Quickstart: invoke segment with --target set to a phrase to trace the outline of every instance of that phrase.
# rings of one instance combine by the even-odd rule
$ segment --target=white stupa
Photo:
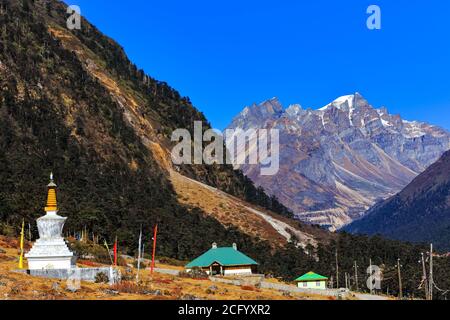
[[[53,173],[50,176],[50,183],[48,186],[47,206],[45,208],[46,215],[37,219],[37,223],[39,235],[39,239],[34,244],[32,248],[25,256],[28,261],[28,270],[34,270],[63,269],[71,269],[73,254],[67,246],[62,235],[64,225],[67,218],[62,217],[57,215],[58,211],[57,205],[56,190],[57,186],[53,180]]]

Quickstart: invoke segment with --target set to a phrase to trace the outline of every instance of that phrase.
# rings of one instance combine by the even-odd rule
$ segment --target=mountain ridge
[[[279,175],[270,178],[257,176],[258,166],[242,165],[241,169],[258,185],[263,187],[271,194],[275,195],[303,221],[324,226],[334,230],[358,218],[375,203],[393,195],[404,187],[415,177],[440,157],[442,153],[450,148],[450,133],[445,129],[423,122],[403,120],[400,115],[391,115],[385,107],[376,109],[359,93],[340,97],[323,107],[315,110],[303,108],[297,104],[284,109],[276,98],[246,108],[234,118],[228,128],[232,129],[239,128],[245,130],[252,128],[280,129],[281,167]],[[268,106],[279,106],[276,110],[268,110]]]
[[[342,229],[348,232],[373,235],[378,234],[391,238],[404,241],[433,243],[442,250],[450,250],[450,239],[448,235],[450,230],[450,151],[447,151],[439,160],[416,178],[400,192],[391,198],[375,206],[368,211],[367,215]]]

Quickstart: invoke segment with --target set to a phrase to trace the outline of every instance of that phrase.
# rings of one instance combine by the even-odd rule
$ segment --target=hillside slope
[[[344,229],[352,233],[379,234],[395,239],[417,242],[433,243],[443,250],[450,250],[450,151],[442,156],[440,160],[431,166],[414,180],[400,193],[388,200],[372,208],[363,219],[354,222]]]

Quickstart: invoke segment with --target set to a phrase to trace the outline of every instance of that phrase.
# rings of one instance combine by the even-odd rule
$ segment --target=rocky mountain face
[[[410,183],[403,191],[384,202],[375,206],[369,210],[366,216],[345,227],[345,230],[353,233],[374,234],[379,234],[395,239],[416,242],[433,243],[442,250],[450,250],[450,151],[444,154],[439,160]]]
[[[278,129],[280,133],[280,172],[274,176],[260,176],[259,165],[244,165],[240,168],[257,184],[276,197],[294,212],[299,219],[335,230],[362,216],[373,204],[397,193],[450,148],[450,133],[439,127],[416,121],[412,122],[404,120],[398,115],[391,115],[386,108],[375,109],[359,93],[341,97],[319,110],[304,109],[299,105],[293,105],[285,110],[276,98],[246,108],[234,118],[228,129],[240,128],[246,130],[250,128]]]

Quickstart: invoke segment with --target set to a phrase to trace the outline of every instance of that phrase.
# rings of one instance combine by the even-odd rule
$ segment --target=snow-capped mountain
[[[259,165],[245,165],[240,168],[256,183],[280,199],[282,203],[292,209],[299,219],[335,230],[362,216],[366,210],[378,201],[388,198],[402,189],[450,148],[450,133],[439,127],[416,121],[412,122],[404,120],[398,115],[391,115],[386,108],[375,109],[358,93],[339,98],[319,110],[304,109],[299,105],[293,105],[284,110],[279,101],[275,98],[246,108],[234,119],[228,128],[233,129],[240,128],[244,130],[251,128],[275,128],[280,130],[280,172],[274,176],[260,176]]]

